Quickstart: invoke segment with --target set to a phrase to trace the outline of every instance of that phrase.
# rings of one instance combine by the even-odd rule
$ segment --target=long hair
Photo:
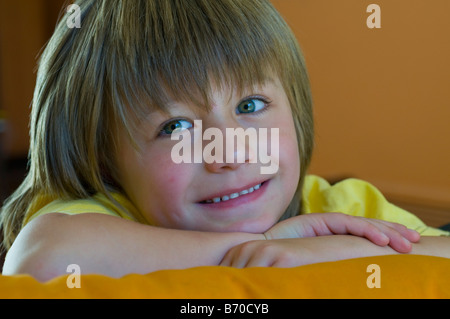
[[[283,218],[298,214],[300,210],[301,190],[313,147],[313,129],[312,106],[309,82],[304,60],[296,39],[284,20],[267,0],[188,0],[81,0],[76,3],[81,8],[81,28],[69,28],[66,22],[69,16],[63,16],[40,58],[36,85],[32,103],[30,131],[29,172],[21,185],[6,201],[0,214],[4,233],[4,246],[9,249],[21,228],[24,217],[37,196],[72,199],[85,198],[100,192],[111,198],[111,192],[121,192],[115,173],[116,142],[119,130],[126,132],[132,143],[136,122],[152,109],[166,110],[166,102],[172,98],[208,107],[212,82],[239,88],[262,83],[274,74],[281,80],[291,106],[299,145],[301,173],[297,191]]]

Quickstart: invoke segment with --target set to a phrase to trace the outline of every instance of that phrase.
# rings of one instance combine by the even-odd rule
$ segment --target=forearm
[[[332,236],[325,236],[299,239],[301,248],[303,254],[304,260],[303,264],[331,261],[363,257],[386,255],[400,254],[389,246],[379,246],[372,243],[366,239],[361,237],[345,235],[334,235]],[[432,237],[426,236],[421,238],[418,243],[412,243],[412,248],[409,254],[426,255],[450,258],[450,238],[446,237]]]
[[[50,214],[39,218],[24,229],[8,253],[4,268],[4,274],[28,273],[43,281],[66,273],[67,266],[74,263],[79,265],[82,273],[97,273],[115,277],[119,277],[131,273],[147,273],[157,270],[183,268],[219,264],[226,252],[232,247],[250,240],[263,239],[264,235],[241,233],[215,233],[173,230],[144,225],[109,216],[97,214],[85,214],[73,216],[58,214]]]
[[[261,240],[246,242],[240,245],[233,247],[225,256],[220,265],[242,268],[243,267],[293,267],[317,263],[364,257],[397,254],[399,253],[388,245],[382,246],[376,245],[370,241],[361,237],[349,235],[333,235],[329,236],[325,236],[302,238],[291,238],[261,241]],[[450,258],[450,239],[442,237],[424,237],[417,243],[413,243],[409,253],[414,254],[437,256]]]
[[[441,257],[450,258],[450,237],[426,236],[422,236],[418,243],[413,244],[410,254],[425,255],[436,256]]]

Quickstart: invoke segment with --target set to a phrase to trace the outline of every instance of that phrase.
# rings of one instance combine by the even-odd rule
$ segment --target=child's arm
[[[292,267],[316,263],[371,256],[398,254],[398,252],[388,246],[382,246],[374,245],[365,238],[355,236],[341,235],[331,236],[326,236],[303,238],[284,239],[264,241],[253,241],[238,245],[230,250],[226,255],[221,263],[224,266],[231,266],[240,268],[247,267],[264,267],[268,266],[275,267]],[[435,256],[450,258],[450,238],[446,237],[431,237],[421,237],[420,241],[412,244],[411,254]]]
[[[42,281],[64,274],[69,264],[79,264],[82,273],[99,273],[115,277],[119,277],[129,273],[146,273],[161,269],[184,268],[207,265],[218,265],[229,250],[234,247],[250,241],[254,243],[262,242],[267,237],[273,239],[290,238],[349,233],[365,237],[381,245],[389,244],[399,250],[410,250],[402,246],[403,238],[411,242],[415,237],[404,228],[395,229],[395,224],[377,222],[363,218],[357,218],[340,214],[313,214],[291,218],[275,225],[265,235],[244,233],[219,233],[173,230],[145,225],[102,214],[83,214],[77,215],[49,214],[38,217],[24,227],[8,253],[3,270],[4,274],[28,273]],[[389,240],[384,240],[382,234],[387,236]]]
[[[3,271],[4,275],[27,273],[41,281],[46,281],[54,277],[65,274],[68,264],[79,264],[82,274],[93,273],[103,274],[114,277],[119,277],[131,273],[138,273],[142,274],[161,269],[173,269],[207,265],[215,265],[219,264],[226,252],[234,246],[250,240],[264,239],[263,234],[233,233],[215,233],[174,230],[149,226],[102,214],[90,214],[68,215],[56,213],[41,216],[27,224],[16,239],[6,257]]]

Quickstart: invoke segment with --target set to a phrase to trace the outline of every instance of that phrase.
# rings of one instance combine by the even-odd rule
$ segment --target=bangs
[[[168,101],[178,101],[210,110],[211,83],[219,87],[226,86],[232,90],[239,90],[263,83],[275,75],[282,77],[279,70],[293,70],[295,63],[287,53],[292,53],[289,42],[290,31],[270,3],[263,1],[223,0],[222,1],[200,0],[178,1],[174,0],[156,1],[143,1],[118,2],[114,10],[107,9],[115,6],[110,3],[101,10],[110,11],[110,39],[104,43],[111,46],[105,50],[109,56],[107,73],[109,73],[112,102],[125,104],[128,110],[122,114],[134,113],[136,120],[155,110],[167,112]]]

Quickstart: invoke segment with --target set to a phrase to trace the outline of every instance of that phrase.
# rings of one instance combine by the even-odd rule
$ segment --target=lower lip
[[[227,209],[250,203],[256,200],[264,194],[267,188],[270,181],[268,180],[261,184],[260,188],[248,194],[242,195],[236,198],[227,200],[228,201],[223,201],[216,203],[199,203],[201,206],[210,209]]]

